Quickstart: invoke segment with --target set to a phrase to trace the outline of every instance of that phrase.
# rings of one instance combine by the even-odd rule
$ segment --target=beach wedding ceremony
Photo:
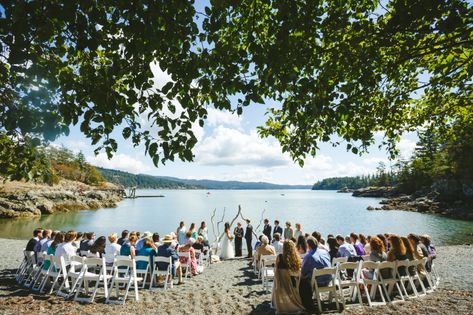
[[[0,0],[0,314],[146,314],[233,315],[320,314],[376,315],[473,314],[473,0]]]

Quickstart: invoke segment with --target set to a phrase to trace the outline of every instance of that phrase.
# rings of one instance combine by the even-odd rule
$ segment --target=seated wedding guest
[[[135,247],[137,251],[141,250],[141,248],[143,248],[145,240],[145,239],[149,238],[150,240],[152,237],[152,233],[148,231],[145,231],[142,238],[138,240],[135,246]]]
[[[388,241],[384,235],[385,234],[377,234],[376,236],[381,240],[383,241],[385,247],[385,251],[389,250],[388,249]]]
[[[258,238],[258,239],[255,244],[254,248],[256,251],[257,247],[258,247],[262,244],[261,242],[261,238],[264,236],[262,235],[261,234]]]
[[[258,271],[261,261],[261,257],[264,255],[276,255],[276,252],[273,246],[268,244],[269,240],[267,236],[263,235],[262,237],[261,235],[261,245],[256,248],[256,264]]]
[[[90,248],[90,250],[89,248],[90,253],[94,254],[98,257],[102,258],[102,257],[105,252],[106,243],[106,239],[105,236],[99,236],[101,237],[97,238]]]
[[[64,234],[61,232],[57,232],[54,237],[54,239],[49,247],[48,246],[47,253],[49,255],[55,255],[57,247],[64,242]],[[45,261],[43,265],[43,269],[46,270],[48,269],[50,265],[50,261]]]
[[[109,265],[113,265],[115,256],[119,255],[121,247],[118,243],[117,245],[117,240],[118,238],[117,233],[113,233],[108,236],[108,238],[110,243],[105,247],[105,254],[106,264]]]
[[[427,249],[424,244],[420,242],[420,238],[417,234],[411,233],[407,236],[407,237],[410,242],[415,250],[416,250],[421,258],[427,257],[428,259],[429,255],[429,254]],[[431,270],[431,262],[432,261],[428,260],[425,266],[425,268],[429,273]]]
[[[203,241],[203,236],[201,235],[199,235],[196,241],[192,246],[195,250],[198,250],[202,252],[202,253],[206,253],[204,251],[204,244],[202,243]]]
[[[391,245],[391,249],[389,251],[387,255],[387,261],[405,260],[408,259],[406,249],[399,235],[391,234],[389,240]],[[398,268],[399,274],[402,276],[407,276],[407,274],[406,267],[403,266]]]
[[[66,266],[70,264],[71,257],[75,256],[77,252],[76,248],[72,245],[72,243],[76,238],[77,234],[75,231],[71,230],[66,233],[64,237],[64,243],[60,244],[56,249],[55,254],[55,256],[60,257],[61,255],[64,259]]]
[[[420,237],[420,238],[421,243],[424,245],[427,250],[429,259],[431,260],[436,258],[437,254],[435,246],[432,244],[430,236],[426,234],[425,234]]]
[[[387,255],[385,251],[385,248],[384,243],[379,237],[375,236],[374,236],[370,238],[370,246],[371,250],[369,260],[375,262],[382,262],[387,260]],[[372,270],[363,270],[363,274],[365,278],[369,279],[373,279],[374,273]],[[384,272],[386,272],[385,270],[381,270],[383,277],[390,276]]]
[[[281,235],[280,237],[279,233],[276,233],[275,232],[273,241],[271,245],[273,246],[276,252],[276,254],[278,254],[282,253],[283,245],[283,243],[281,241]]]
[[[81,243],[83,237],[83,233],[81,232],[77,232],[77,235],[75,240],[74,240],[72,244],[73,244],[73,245],[76,249],[76,251],[79,251],[80,247],[80,243]]]
[[[409,261],[420,259],[422,258],[417,251],[416,251],[411,243],[407,237],[401,237],[401,240],[404,245],[406,249],[406,253],[407,259],[411,260]],[[422,274],[424,274],[425,269],[423,268],[422,264],[417,265],[417,270]],[[415,274],[414,266],[409,266],[408,270],[411,275]]]
[[[128,239],[128,241],[123,244],[120,249],[120,255],[125,256],[129,256],[132,258],[133,258],[137,255],[136,254],[135,246],[137,239],[136,235],[131,235]]]
[[[329,247],[329,254],[332,262],[333,258],[334,258],[338,256],[339,246],[336,239],[334,237],[330,237],[327,239],[327,243]]]
[[[94,232],[89,232],[87,233],[86,233],[83,240],[81,241],[79,250],[82,251],[89,251],[93,244],[94,244],[95,234]]]
[[[42,245],[41,252],[47,252],[49,248],[53,242],[55,238],[55,237],[59,231],[52,231],[51,235],[48,241],[46,242]]]
[[[38,228],[33,231],[33,238],[30,239],[27,244],[25,250],[28,251],[34,251],[34,249],[37,243],[41,240],[42,236],[43,230],[42,228]]]
[[[290,222],[286,222],[286,227],[284,229],[284,238],[285,240],[289,240],[294,237],[294,231],[292,227]]]
[[[296,244],[297,252],[300,254],[306,254],[307,250],[307,246],[305,237],[303,236],[305,235],[299,235],[299,236],[297,240],[297,246]]]
[[[344,237],[340,235],[337,235],[336,238],[337,243],[339,246],[338,255],[336,256],[341,257],[347,257],[349,258],[357,255],[356,251],[352,244],[346,243]]]
[[[350,242],[354,247],[357,254],[357,256],[363,256],[364,254],[364,245],[359,241],[359,237],[356,233],[352,232],[350,235]]]
[[[150,237],[143,237],[143,247],[139,250],[137,251],[139,256],[145,256],[150,257],[150,270],[152,273],[154,264],[153,260],[153,256],[155,256],[157,252],[157,249],[154,243]],[[148,264],[149,263],[144,261],[140,261],[136,263],[136,267],[139,269],[145,269]]]
[[[174,240],[173,236],[169,235],[165,235],[162,242],[163,244],[159,247],[158,247],[156,256],[167,257],[171,257],[172,263],[172,273],[173,277],[178,277],[178,285],[183,284],[182,277],[182,272],[179,257],[176,252],[172,246]],[[169,264],[158,262],[157,267],[161,270],[166,270]]]
[[[42,234],[42,238],[37,242],[36,243],[34,249],[35,252],[42,252],[42,249],[43,245],[49,241],[52,231],[47,229],[44,229]]]
[[[302,262],[299,290],[302,303],[309,314],[314,313],[314,304],[312,298],[312,287],[311,283],[313,270],[318,269],[326,268],[331,266],[330,256],[326,250],[319,248],[317,240],[313,237],[309,237],[307,240],[308,252]],[[326,275],[317,278],[317,282],[318,286],[327,286],[330,282],[332,278],[331,275]]]
[[[304,236],[304,234],[301,228],[301,224],[299,223],[297,223],[295,224],[294,237],[297,241],[301,235]]]
[[[123,230],[121,236],[117,241],[117,244],[121,246],[123,246],[124,243],[128,242],[129,235],[129,231],[127,230]]]
[[[318,247],[323,249],[327,251],[329,251],[329,249],[326,245],[321,243],[321,241],[322,237],[320,232],[316,231],[315,230],[312,234],[312,238],[313,237],[317,240],[318,244]]]
[[[349,244],[353,245],[351,242],[351,240],[350,235],[346,235],[348,236],[345,236],[345,242]]]
[[[190,256],[190,260],[191,272],[193,276],[198,275],[197,262],[195,254],[195,249],[191,246],[195,243],[195,239],[191,237],[185,245],[181,245],[178,249],[179,254],[180,253],[189,253],[189,257],[180,256],[179,258],[181,265],[187,265]]]
[[[159,233],[155,232],[154,234],[153,232],[152,239],[156,247],[159,247],[161,245],[160,242],[160,237]]]
[[[297,281],[301,267],[301,261],[296,249],[296,247],[292,241],[286,240],[283,244],[282,254],[279,254],[277,258],[272,293],[272,305],[276,310],[276,314],[285,313],[298,313],[304,311],[304,307],[302,304],[299,293],[299,289],[297,285]]]
[[[208,233],[208,227],[207,229],[205,221],[202,221],[200,226],[198,230],[198,235],[202,235],[203,239],[203,242],[204,246],[209,246]]]
[[[364,245],[364,249],[365,255],[370,255],[371,253],[371,249],[370,245],[371,237],[369,234],[366,239],[366,244]],[[363,234],[360,234],[360,238],[361,240],[361,235]],[[364,238],[364,235],[363,236]]]

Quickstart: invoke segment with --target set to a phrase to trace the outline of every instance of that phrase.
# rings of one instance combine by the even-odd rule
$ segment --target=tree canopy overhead
[[[242,112],[245,106],[274,100],[282,105],[269,110],[266,124],[259,129],[261,136],[274,136],[296,161],[302,163],[306,155],[315,155],[320,142],[342,143],[355,153],[363,153],[373,142],[376,131],[382,133],[389,152],[396,154],[395,144],[403,133],[420,127],[437,129],[447,137],[456,126],[472,125],[473,27],[473,7],[465,0],[394,0],[390,1],[348,0],[344,1],[252,0],[211,1],[201,12],[192,1],[146,0],[134,1],[89,0],[79,1],[0,0],[0,131],[21,145],[54,140],[57,136],[68,133],[69,126],[80,123],[81,130],[96,148],[112,156],[117,149],[117,141],[110,136],[118,127],[125,139],[130,139],[135,145],[144,144],[155,165],[177,157],[188,162],[193,159],[192,149],[197,141],[192,131],[193,123],[204,125],[208,106]],[[150,63],[157,63],[173,80],[158,89],[154,84]],[[160,130],[154,134],[140,125],[140,115],[145,115]],[[8,155],[6,147],[0,144],[0,154]]]

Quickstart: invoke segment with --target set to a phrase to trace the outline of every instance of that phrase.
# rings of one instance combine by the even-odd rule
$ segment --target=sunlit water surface
[[[337,193],[332,191],[288,190],[213,190],[209,192],[201,190],[142,190],[137,192],[138,195],[165,195],[165,198],[147,198],[127,199],[118,204],[118,208],[47,215],[34,219],[0,220],[0,237],[19,238],[29,238],[34,227],[40,227],[64,230],[74,229],[80,231],[95,231],[97,235],[107,235],[112,232],[120,232],[124,229],[157,232],[165,234],[175,230],[180,220],[185,221],[187,228],[192,221],[198,225],[203,220],[207,222],[212,237],[211,215],[216,208],[215,222],[220,220],[225,209],[225,221],[231,221],[237,212],[238,205],[241,205],[244,216],[251,218],[254,228],[258,226],[265,208],[264,216],[271,220],[278,219],[282,222],[301,223],[304,232],[320,231],[324,237],[329,233],[346,235],[353,231],[366,234],[374,234],[388,232],[406,235],[411,232],[431,235],[436,245],[473,243],[473,222],[450,219],[433,215],[401,211],[366,211],[367,206],[378,206],[380,199],[374,198],[356,198],[348,194]]]

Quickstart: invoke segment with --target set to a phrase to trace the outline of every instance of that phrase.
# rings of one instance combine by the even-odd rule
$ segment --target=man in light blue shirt
[[[315,310],[312,298],[312,290],[311,281],[314,268],[315,269],[321,269],[331,267],[331,261],[329,253],[325,250],[318,247],[318,241],[313,237],[311,236],[307,238],[308,252],[302,261],[301,276],[299,290],[302,303],[310,315]],[[326,276],[321,276],[316,279],[318,286],[327,286],[331,280],[331,275],[324,275]]]
[[[356,250],[352,244],[346,243],[344,237],[340,235],[337,235],[336,238],[338,245],[339,243],[338,257],[345,257],[349,258],[350,257],[357,256]]]

